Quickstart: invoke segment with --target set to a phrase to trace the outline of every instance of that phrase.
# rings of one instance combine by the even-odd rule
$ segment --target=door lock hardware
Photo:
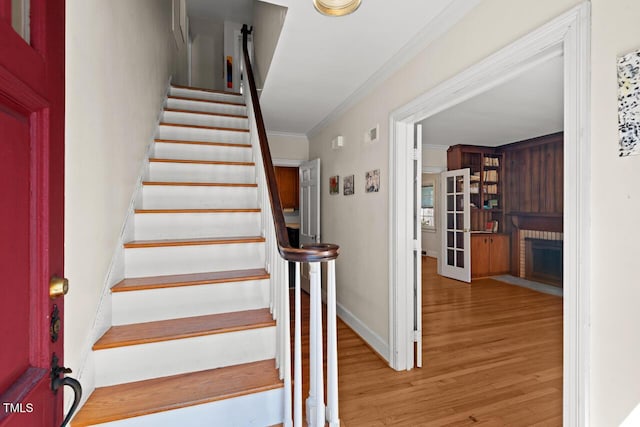
[[[58,306],[54,304],[52,314],[51,312],[50,329],[49,331],[50,333],[51,342],[54,343],[58,340],[61,327],[61,320],[59,311]]]
[[[51,299],[55,299],[59,297],[67,294],[69,286],[69,283],[68,279],[55,276],[50,279],[49,295]]]

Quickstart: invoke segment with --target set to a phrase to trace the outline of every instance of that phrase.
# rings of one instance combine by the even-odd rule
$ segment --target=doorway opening
[[[564,119],[563,178],[564,188],[572,189],[563,193],[563,291],[563,420],[565,425],[584,425],[588,416],[587,402],[588,382],[587,368],[589,357],[589,287],[588,272],[589,236],[588,232],[589,196],[588,127],[589,71],[589,3],[584,3],[474,66],[415,99],[392,113],[390,120],[390,274],[390,326],[391,366],[399,370],[410,369],[415,366],[413,327],[412,305],[416,304],[413,291],[415,284],[408,280],[412,266],[413,246],[409,241],[415,218],[415,201],[409,187],[416,178],[405,173],[415,135],[414,124],[499,85],[548,60],[563,55]],[[424,359],[424,366],[429,366],[429,359]]]

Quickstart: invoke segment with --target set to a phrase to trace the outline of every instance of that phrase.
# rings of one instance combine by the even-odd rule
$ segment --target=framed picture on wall
[[[378,192],[380,184],[380,169],[370,171],[366,172],[365,177],[365,190],[367,193],[374,192]]]
[[[332,196],[333,195],[339,194],[339,176],[337,175],[335,176],[331,176],[329,179],[329,192]]]
[[[343,193],[345,196],[354,194],[354,175],[344,176]]]

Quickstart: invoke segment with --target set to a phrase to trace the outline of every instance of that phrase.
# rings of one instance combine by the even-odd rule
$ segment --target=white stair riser
[[[154,156],[157,158],[166,158],[190,160],[194,159],[211,161],[252,161],[253,154],[251,148],[219,146],[215,146],[192,144],[169,143],[159,142],[154,145]]]
[[[206,209],[229,208],[258,208],[257,195],[257,187],[237,187],[179,186],[145,185],[142,191],[142,208],[147,209],[180,209],[197,208]]]
[[[201,99],[211,101],[217,101],[235,103],[243,103],[244,101],[243,97],[232,93],[224,94],[226,93],[221,93],[205,91],[194,89],[171,87],[169,91],[169,95],[172,96]]]
[[[169,98],[167,100],[166,107],[172,109],[178,109],[192,111],[208,112],[212,113],[223,114],[247,115],[247,110],[246,106],[213,103],[209,102],[191,101],[190,100],[176,99]]]
[[[222,142],[248,144],[249,142],[249,132],[244,132],[196,128],[159,125],[158,136],[161,139],[214,142]]]
[[[131,248],[125,249],[125,277],[136,277],[183,274],[260,268],[264,268],[265,262],[265,252],[264,243],[248,243],[205,245],[141,248]]]
[[[113,307],[112,311],[113,325],[120,325],[156,321],[221,313],[264,308],[268,307],[269,295],[269,284],[268,279],[237,282],[231,282],[212,284],[123,292],[116,292],[112,294]]]
[[[135,214],[134,218],[135,224],[135,240],[172,239],[206,237],[223,237],[231,235],[238,236],[256,236],[261,234],[261,223],[260,212],[239,212],[235,213],[169,213]]]
[[[136,345],[99,350],[95,351],[96,375],[96,386],[100,387],[216,368],[275,358],[275,326],[248,330]]]
[[[137,417],[101,424],[100,427],[148,427],[169,426],[192,427],[261,427],[282,424],[284,417],[284,388],[279,388],[273,390],[241,396],[193,406]]]
[[[207,126],[231,128],[242,129],[248,129],[248,119],[245,118],[233,117],[218,116],[206,114],[198,114],[169,111],[164,111],[162,117],[162,122],[171,123],[193,125]]]
[[[255,183],[255,167],[244,165],[229,165],[182,163],[155,162],[150,162],[149,167],[149,181],[202,182],[229,183]]]

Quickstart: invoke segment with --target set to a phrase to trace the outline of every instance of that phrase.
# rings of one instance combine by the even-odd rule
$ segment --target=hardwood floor
[[[423,368],[405,372],[395,372],[382,360],[352,331],[340,320],[338,325],[340,417],[344,426],[464,426],[469,425],[504,426],[560,426],[562,422],[562,299],[489,279],[478,280],[469,285],[437,276],[435,259],[423,258]],[[308,377],[304,376],[304,388],[308,387]],[[308,346],[308,337],[302,343]]]

